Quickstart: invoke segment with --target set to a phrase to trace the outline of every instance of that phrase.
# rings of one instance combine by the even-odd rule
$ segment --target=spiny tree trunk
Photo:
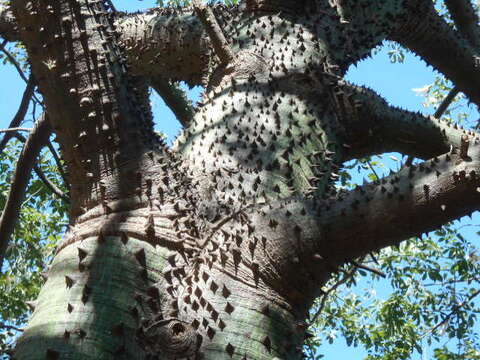
[[[348,1],[306,0],[302,1],[248,0],[237,7],[214,6],[211,10],[194,1],[192,8],[152,10],[134,15],[115,12],[105,0],[12,0],[12,12],[1,8],[0,31],[6,38],[23,41],[46,105],[48,116],[61,147],[68,169],[71,192],[71,226],[57,252],[31,320],[16,349],[15,359],[273,359],[301,359],[307,313],[319,290],[338,266],[477,209],[480,201],[478,176],[480,153],[476,135],[447,125],[433,118],[393,108],[372,91],[354,86],[341,79],[348,67],[368,55],[383,39],[392,39],[413,50],[451,79],[474,103],[479,104],[480,74],[475,49],[467,40],[476,27],[450,28],[436,13],[430,0]],[[348,159],[386,151],[395,151],[429,160],[354,191],[336,194],[333,186],[338,168]],[[147,84],[157,88],[177,111],[186,129],[171,150],[154,134],[148,99]],[[173,80],[206,87],[204,98],[194,114],[170,84]],[[472,8],[466,0],[459,11]]]

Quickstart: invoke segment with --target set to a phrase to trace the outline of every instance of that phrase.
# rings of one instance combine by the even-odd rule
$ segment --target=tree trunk
[[[236,7],[216,6],[211,9],[194,2],[194,8],[153,10],[136,15],[115,12],[106,0],[13,1],[12,14],[0,8],[0,32],[23,42],[68,167],[71,195],[70,228],[56,255],[26,331],[18,341],[15,359],[301,359],[309,307],[326,281],[340,265],[475,210],[480,202],[478,174],[480,153],[476,135],[431,118],[392,107],[371,90],[355,87],[342,79],[349,66],[363,58],[385,39],[393,39],[415,50],[453,80],[478,105],[479,72],[471,45],[439,18],[429,2],[392,0],[384,2],[307,0],[301,1],[249,0]],[[368,184],[349,193],[334,191],[338,170],[345,160],[386,151],[396,151],[430,160],[418,166],[409,166],[378,183]],[[177,106],[185,129],[171,150],[154,133],[148,99],[147,83],[163,91],[173,107]],[[205,96],[193,115],[172,87],[166,86],[170,80],[205,86]],[[444,57],[445,48],[457,51],[452,56]],[[437,159],[452,146],[457,150]],[[434,33],[440,40],[428,43]]]

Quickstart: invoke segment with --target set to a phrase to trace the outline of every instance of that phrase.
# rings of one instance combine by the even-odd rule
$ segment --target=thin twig
[[[5,46],[3,46],[0,50],[1,50],[16,69],[22,79],[28,84],[28,80],[29,81],[25,75],[20,65],[12,54],[7,50]]]
[[[380,276],[384,278],[386,278],[386,274],[383,272],[375,268],[370,267],[366,265],[359,263],[355,261],[350,261],[355,267],[361,269],[371,272]]]
[[[52,182],[48,179],[44,173],[36,163],[33,167],[33,169],[41,181],[56,195],[61,199],[67,203],[67,204],[70,203],[70,198],[63,192]],[[20,134],[15,134],[15,137],[20,141],[24,143],[28,140]]]
[[[27,86],[24,91],[19,107],[15,115],[9,124],[9,128],[14,128],[19,127],[25,118],[28,108],[30,102],[33,96],[35,87],[35,82],[31,74],[28,81]],[[0,153],[3,152],[6,145],[13,135],[12,133],[6,133],[0,142]]]
[[[445,318],[427,332],[426,333],[422,335],[422,337],[426,337],[425,336],[433,333],[440,327],[448,323],[452,316],[456,314],[459,310],[469,302],[479,295],[480,295],[480,289],[470,295],[468,298],[458,305],[454,306],[454,308],[450,313],[445,316]]]
[[[28,80],[25,74],[22,69],[21,66],[12,54],[7,50],[5,46],[0,48],[1,51],[5,54],[8,59],[14,66],[22,79],[28,84],[29,82],[32,78],[31,74]],[[38,99],[34,93],[31,94],[33,98],[38,104],[42,105],[42,102]],[[34,80],[34,84],[35,86],[35,82]]]
[[[439,106],[435,112],[433,116],[438,119],[441,118],[441,117],[448,108],[456,96],[458,95],[459,91],[460,90],[455,87],[450,90],[450,91]]]
[[[16,127],[18,128],[14,128],[0,129],[0,133],[16,132],[20,131],[31,132],[32,130],[32,128],[24,128]]]
[[[323,294],[321,302],[316,312],[310,321],[308,325],[309,326],[310,326],[314,323],[325,307],[328,296],[340,286],[345,283],[352,278],[355,274],[357,270],[357,268],[355,267],[345,274],[343,278],[338,281],[330,288]]]
[[[70,204],[70,198],[63,192],[52,182],[46,177],[44,173],[38,166],[39,165],[34,165],[33,169],[41,181],[56,195],[68,204],[69,202]]]
[[[380,178],[374,168],[371,164],[369,160],[367,160],[367,164],[369,167],[371,171],[372,171],[376,178],[376,180],[380,180]]]
[[[62,178],[67,189],[70,190],[68,181],[60,158],[51,141],[48,141],[47,146],[48,147],[57,166],[57,168]]]
[[[4,323],[0,323],[0,328],[3,328],[8,330],[12,330],[20,332],[21,332],[25,331],[21,328],[16,327],[11,325],[7,325]]]

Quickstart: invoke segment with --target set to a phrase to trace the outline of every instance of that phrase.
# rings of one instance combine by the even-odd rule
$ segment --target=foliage
[[[37,176],[33,175],[28,187],[14,235],[7,251],[6,263],[0,277],[0,338],[0,354],[5,352],[19,333],[10,327],[21,328],[29,316],[30,310],[26,302],[36,299],[43,280],[41,274],[46,268],[51,259],[55,249],[55,245],[61,237],[67,220],[67,206],[61,201],[54,198],[50,191]],[[8,147],[0,156],[0,208],[3,208],[8,194],[10,181],[21,147],[18,142],[11,141]],[[38,164],[41,169],[48,178],[61,188],[61,181],[56,168],[47,154],[43,154],[40,158]]]

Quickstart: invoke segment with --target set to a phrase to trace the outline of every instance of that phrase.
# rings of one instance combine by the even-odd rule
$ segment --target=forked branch
[[[347,159],[358,158],[386,152],[397,152],[423,159],[427,159],[439,154],[447,152],[451,145],[460,149],[462,136],[478,137],[476,134],[432,117],[409,111],[389,105],[386,101],[372,90],[341,81],[338,90],[335,94],[338,111],[342,114],[340,118],[346,131],[346,137],[344,141],[348,146],[346,150]],[[441,107],[446,107],[456,94],[453,90]]]

